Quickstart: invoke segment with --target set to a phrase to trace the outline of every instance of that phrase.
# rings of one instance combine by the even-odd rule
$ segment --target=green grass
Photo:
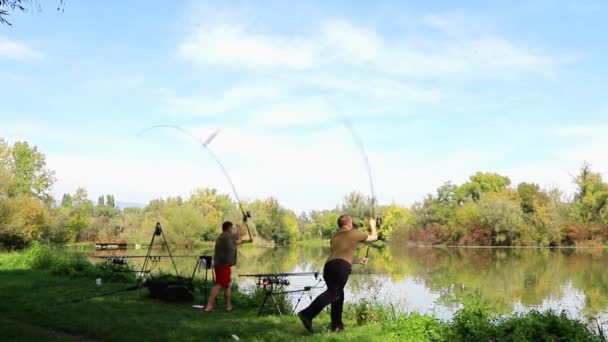
[[[235,298],[236,311],[228,313],[222,311],[220,305],[213,314],[209,314],[192,309],[191,305],[167,304],[147,299],[146,289],[70,304],[64,304],[68,301],[99,293],[117,290],[126,287],[124,283],[107,284],[97,287],[93,279],[57,277],[43,271],[14,270],[0,272],[0,310],[3,314],[3,320],[12,323],[2,327],[2,335],[14,340],[33,340],[50,336],[70,336],[76,339],[85,338],[97,340],[122,341],[164,341],[171,340],[188,341],[201,340],[226,341],[233,340],[231,335],[235,334],[243,340],[262,341],[309,340],[309,335],[295,317],[287,316],[284,323],[278,316],[257,317],[254,307],[241,308],[242,302]],[[345,341],[355,339],[369,340],[369,328],[355,328],[345,334],[336,335],[330,334],[315,335],[316,340],[326,340]],[[316,321],[318,330],[322,327]],[[377,326],[374,330],[379,333]]]
[[[120,341],[234,341],[232,334],[244,341],[468,341],[604,341],[603,337],[588,330],[584,323],[550,312],[532,312],[499,319],[489,317],[488,312],[480,300],[473,301],[457,313],[451,322],[442,321],[432,316],[416,314],[399,315],[389,308],[367,302],[347,306],[345,314],[346,332],[338,334],[323,332],[330,320],[326,312],[314,321],[316,333],[312,335],[306,331],[296,317],[286,316],[284,321],[278,316],[257,316],[257,309],[260,303],[260,293],[248,295],[236,290],[234,297],[235,311],[228,313],[223,310],[220,302],[215,312],[210,314],[195,310],[190,304],[168,304],[149,299],[146,288],[74,303],[72,301],[98,294],[124,289],[130,285],[121,279],[97,286],[88,266],[83,266],[77,257],[73,262],[63,256],[56,261],[53,256],[56,251],[43,246],[37,246],[25,252],[0,255],[0,334],[3,341],[60,341],[83,340]],[[66,274],[56,272],[58,265],[71,271]],[[81,276],[74,270],[83,269]],[[197,296],[196,301],[200,305],[201,298]]]

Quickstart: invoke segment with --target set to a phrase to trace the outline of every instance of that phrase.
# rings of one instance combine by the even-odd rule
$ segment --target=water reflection
[[[398,310],[433,313],[442,318],[448,318],[477,291],[491,304],[496,314],[504,314],[534,308],[564,310],[573,316],[585,318],[604,317],[608,307],[608,276],[604,270],[608,257],[604,250],[586,249],[498,249],[476,248],[407,248],[396,246],[390,246],[381,250],[370,249],[370,263],[366,266],[355,266],[347,288],[347,301],[353,302],[365,298],[393,304]],[[257,248],[248,246],[239,250],[239,263],[235,270],[236,275],[252,273],[321,271],[328,253],[328,247],[309,247]],[[210,254],[212,247],[199,250],[180,250],[174,252],[179,272],[190,276],[196,263],[196,255]],[[314,277],[292,277],[292,287],[296,288],[316,284]],[[169,260],[164,257],[158,266],[159,270],[170,271],[172,267]],[[254,287],[253,280],[239,277],[235,280],[245,287]],[[127,250],[128,254],[145,255],[145,250]],[[129,259],[129,263],[137,267],[144,259]],[[309,300],[306,295],[301,305],[307,305]],[[313,291],[312,296],[322,290],[318,289]],[[157,254],[166,254],[159,250]],[[366,252],[362,248],[361,255]]]

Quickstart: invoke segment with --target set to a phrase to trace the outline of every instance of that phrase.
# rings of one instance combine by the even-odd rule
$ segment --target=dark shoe
[[[301,312],[299,313],[298,314],[298,318],[299,317],[306,330],[310,332],[311,333],[313,333],[312,322],[312,320],[306,316]]]

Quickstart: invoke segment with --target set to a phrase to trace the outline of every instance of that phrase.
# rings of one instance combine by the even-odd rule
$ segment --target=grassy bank
[[[0,335],[5,340],[62,340],[154,341],[158,340],[187,341],[194,340],[225,341],[234,340],[233,335],[244,341],[353,341],[538,341],[542,340],[585,341],[604,341],[602,337],[588,330],[583,323],[560,315],[536,312],[499,319],[492,319],[483,305],[477,302],[462,309],[451,322],[445,322],[430,316],[414,314],[399,315],[388,309],[365,302],[348,306],[345,315],[347,331],[339,334],[323,332],[323,328],[330,322],[326,312],[314,322],[317,333],[312,335],[304,330],[297,318],[288,315],[283,322],[278,316],[257,316],[260,294],[245,294],[237,290],[235,294],[236,311],[229,313],[221,310],[221,304],[212,315],[193,310],[190,304],[167,304],[148,299],[145,289],[74,303],[67,302],[79,298],[126,288],[131,284],[119,279],[96,287],[94,269],[66,274],[56,272],[60,265],[70,264],[77,256],[55,256],[52,249],[37,247],[25,253],[0,254],[0,309],[3,314],[0,320]]]

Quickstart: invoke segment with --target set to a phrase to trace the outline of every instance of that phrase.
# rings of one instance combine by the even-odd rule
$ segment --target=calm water
[[[608,317],[608,275],[606,271],[608,253],[602,249],[498,249],[472,248],[403,248],[392,246],[379,250],[371,248],[369,252],[370,262],[367,266],[355,266],[347,287],[347,302],[355,302],[363,298],[384,303],[392,303],[399,311],[414,311],[434,314],[441,318],[448,319],[477,291],[492,305],[496,314],[503,314],[535,308],[544,309],[565,310],[570,316],[588,319],[599,318],[604,322]],[[240,250],[238,264],[234,271],[238,283],[249,290],[256,286],[252,278],[238,277],[238,274],[277,272],[321,271],[328,252],[328,247],[311,247],[257,248],[249,246]],[[191,275],[196,262],[196,257],[175,258],[180,274]],[[313,276],[290,278],[291,284],[289,289],[297,289],[318,283]],[[199,250],[181,250],[173,253],[179,255],[201,255],[210,253],[210,248]],[[170,271],[172,267],[169,259],[162,259],[156,270]],[[145,254],[145,250],[128,250],[128,254]],[[133,266],[141,265],[142,259],[130,259]],[[306,293],[300,307],[310,302]],[[366,246],[359,249],[359,256],[365,256]],[[321,292],[320,288],[311,291],[313,296]],[[167,255],[165,251],[158,250],[153,253]]]

